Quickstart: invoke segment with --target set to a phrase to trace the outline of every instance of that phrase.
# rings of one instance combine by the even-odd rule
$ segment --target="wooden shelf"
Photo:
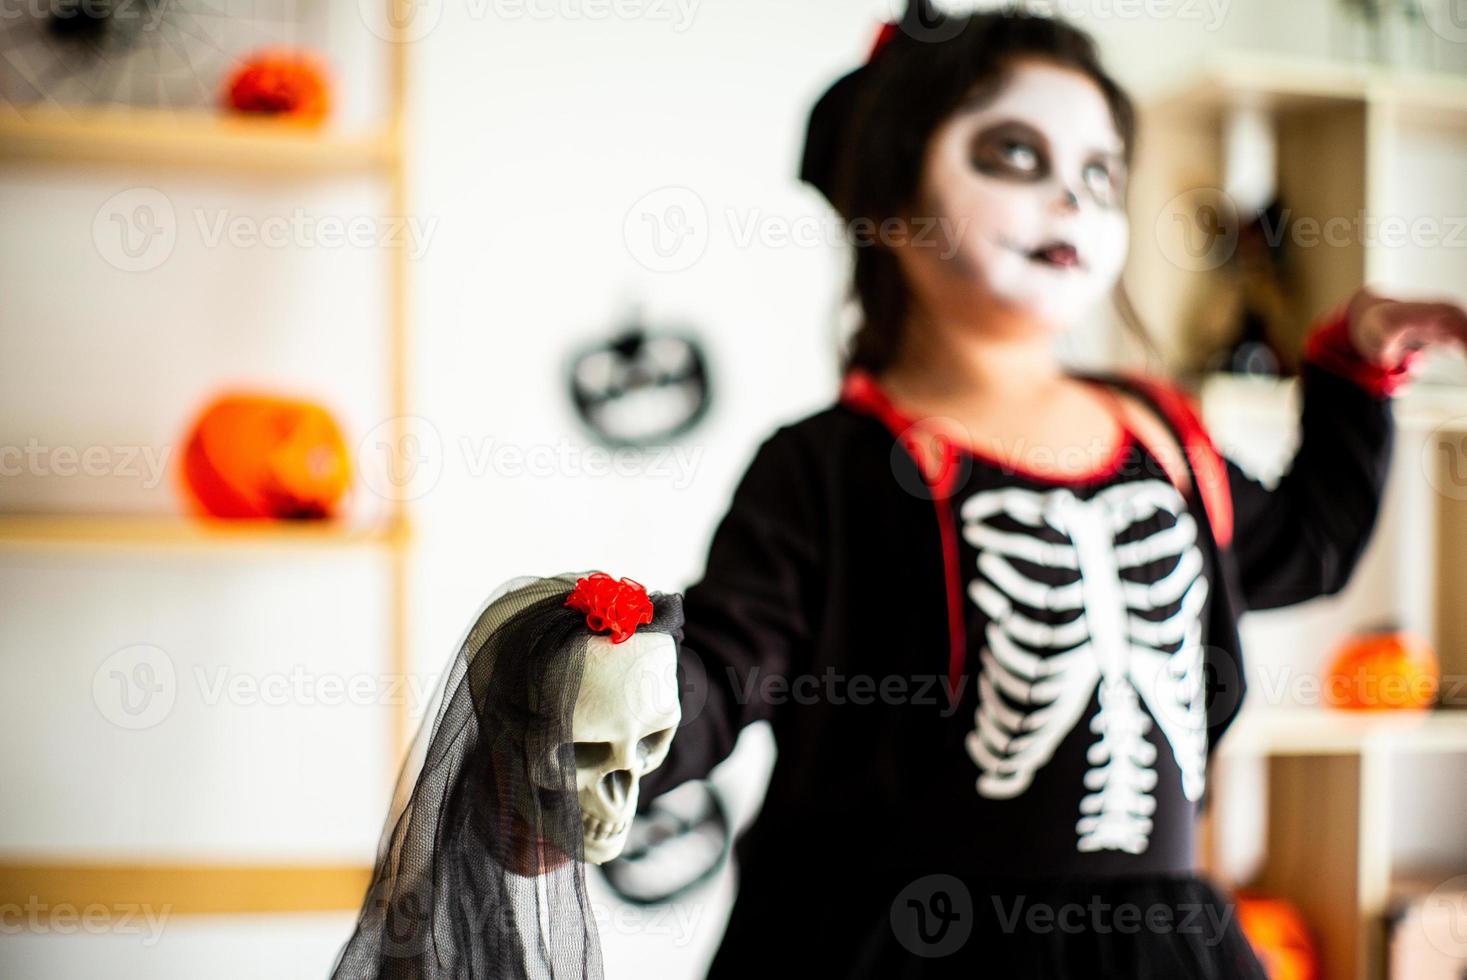
[[[174,112],[121,108],[110,110],[36,108],[21,112],[12,107],[0,110],[0,160],[118,165],[137,165],[241,173],[306,175],[387,172],[398,166],[398,142],[387,129],[356,134],[312,129],[272,120],[196,112]]]
[[[1291,424],[1297,419],[1298,378],[1283,379],[1226,374],[1211,374],[1203,380],[1200,393],[1205,413],[1209,419],[1245,422],[1252,424]],[[1417,382],[1409,390],[1392,398],[1393,415],[1398,426],[1407,430],[1454,432],[1467,432],[1467,387]]]
[[[0,515],[0,550],[42,551],[68,549],[113,550],[159,550],[164,551],[209,549],[260,550],[329,549],[400,546],[410,539],[410,529],[404,520],[378,526],[355,526],[326,521],[257,521],[215,520],[178,516]]]
[[[69,905],[82,908],[100,904],[111,908],[140,907],[158,915],[187,914],[246,914],[268,912],[358,911],[373,874],[370,866],[338,865],[301,866],[144,864],[109,863],[93,864],[53,863],[0,863],[0,905],[9,904],[23,908],[40,903],[52,906]]]
[[[1232,757],[1257,756],[1350,755],[1373,751],[1413,753],[1467,752],[1467,710],[1406,711],[1370,713],[1325,709],[1264,709],[1243,713],[1219,743],[1218,751]]]
[[[1241,51],[1231,51],[1208,59],[1146,103],[1148,111],[1209,112],[1241,105],[1259,106],[1279,110],[1321,108],[1329,104],[1372,103],[1411,117],[1467,126],[1467,75],[1410,71],[1377,64],[1291,57]]]

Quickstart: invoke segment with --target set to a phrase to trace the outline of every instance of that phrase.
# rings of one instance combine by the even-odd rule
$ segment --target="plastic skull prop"
[[[624,847],[637,803],[640,777],[662,765],[681,719],[676,673],[677,653],[675,641],[668,633],[638,632],[618,644],[603,636],[590,638],[573,718],[573,729],[578,791],[584,832],[584,860],[598,865],[617,857]]]

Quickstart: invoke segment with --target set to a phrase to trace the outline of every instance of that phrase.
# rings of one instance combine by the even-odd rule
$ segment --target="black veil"
[[[601,950],[586,886],[572,721],[591,633],[585,613],[564,605],[580,576],[564,574],[547,578],[521,577],[502,585],[483,607],[445,672],[398,781],[372,877],[354,932],[337,959],[332,980],[556,978],[601,978]],[[681,596],[652,593],[653,620],[640,629],[666,633],[681,642]]]

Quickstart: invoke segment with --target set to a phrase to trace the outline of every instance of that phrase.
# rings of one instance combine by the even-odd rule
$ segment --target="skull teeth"
[[[583,815],[583,825],[586,837],[597,841],[611,839],[621,835],[628,827],[630,821],[623,821],[617,824],[611,821],[598,819],[588,815]]]

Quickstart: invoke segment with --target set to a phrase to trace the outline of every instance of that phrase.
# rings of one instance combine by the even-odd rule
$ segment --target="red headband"
[[[653,606],[644,587],[629,578],[615,579],[603,572],[596,572],[578,580],[564,605],[585,613],[587,626],[593,633],[609,633],[613,644],[622,642],[631,636],[639,625],[650,623],[653,617]]]

